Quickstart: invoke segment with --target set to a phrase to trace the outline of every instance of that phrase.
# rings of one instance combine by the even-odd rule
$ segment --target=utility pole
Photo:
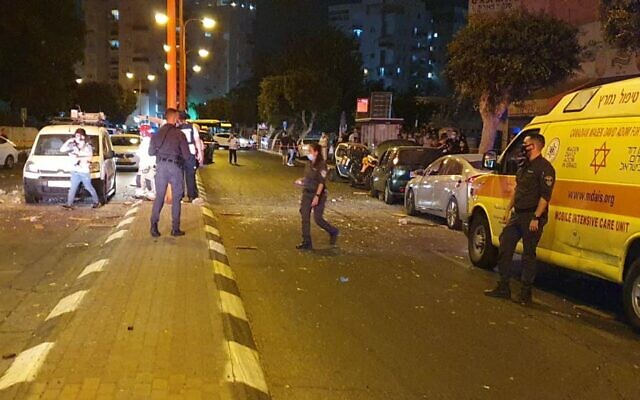
[[[180,48],[179,59],[180,74],[179,79],[179,107],[185,111],[187,108],[187,95],[186,97],[187,90],[186,86],[187,76],[186,33],[186,28],[184,16],[184,0],[178,0],[178,16],[179,36],[180,40],[179,47]]]
[[[178,90],[177,83],[178,67],[177,69],[176,36],[176,0],[167,0],[167,15],[168,19],[167,26],[167,43],[169,50],[167,53],[167,63],[168,67],[167,74],[167,108],[177,108],[177,94]]]

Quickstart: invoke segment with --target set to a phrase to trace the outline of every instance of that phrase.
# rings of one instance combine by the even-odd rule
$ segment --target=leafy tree
[[[600,0],[600,10],[603,32],[606,41],[622,49],[636,50],[640,50],[640,1],[636,0]]]
[[[28,108],[30,114],[42,120],[56,112],[66,110],[69,106],[75,83],[74,64],[82,60],[84,29],[76,1],[72,0],[45,1],[39,0],[21,0],[12,2],[2,2],[4,11],[0,15],[0,77],[0,98],[8,102],[14,116],[22,106]]]
[[[285,78],[283,74],[276,76],[270,76],[263,79],[260,84],[260,93],[258,99],[258,105],[260,116],[272,125],[278,125],[284,120],[293,114],[285,95]]]
[[[219,98],[211,99],[206,102],[206,104],[200,104],[196,106],[196,110],[198,114],[201,118],[211,118],[223,120],[230,120],[229,115],[230,101],[225,97],[221,97]]]
[[[471,18],[468,26],[458,32],[448,47],[450,59],[446,69],[446,73],[460,97],[471,99],[478,105],[483,124],[482,136],[479,151],[484,152],[493,148],[497,128],[500,118],[506,111],[510,103],[524,100],[535,90],[561,82],[573,74],[580,64],[579,59],[580,48],[577,37],[577,29],[569,24],[546,15],[536,15],[523,11],[514,12],[476,15]]]
[[[104,112],[110,121],[118,123],[124,123],[128,116],[135,110],[137,101],[136,95],[129,91],[123,90],[120,85],[113,85],[105,83],[93,82],[87,82],[78,86],[74,99],[75,103],[81,106],[83,110],[91,112]]]

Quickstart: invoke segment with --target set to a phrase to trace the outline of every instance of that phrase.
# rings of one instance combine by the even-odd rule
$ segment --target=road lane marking
[[[10,387],[15,384],[23,382],[30,382],[34,380],[43,364],[49,351],[53,348],[54,343],[50,342],[45,342],[22,352],[18,355],[10,367],[0,379],[0,391]]]
[[[212,235],[220,237],[220,233],[219,230],[210,225],[205,225],[205,232],[212,234]]]
[[[89,265],[85,267],[85,268],[77,278],[78,279],[80,279],[85,276],[92,273],[97,272],[101,272],[106,264],[108,263],[108,259],[102,259],[97,261],[96,261]]]
[[[58,303],[50,313],[45,320],[48,320],[63,314],[74,311],[78,308],[82,300],[88,291],[89,290],[83,290],[74,293],[60,300]]]
[[[202,208],[202,214],[211,218],[215,219],[215,217],[213,213],[208,207],[204,206]]]
[[[212,250],[222,255],[227,256],[226,251],[223,245],[213,240],[209,240],[209,246],[210,250]]]
[[[135,217],[130,217],[121,221],[116,227],[116,229],[119,229],[123,227],[132,223],[135,219]]]
[[[233,382],[238,382],[243,383],[260,391],[268,394],[268,389],[257,351],[233,341],[229,341],[229,346],[231,361],[227,368],[233,378]]]
[[[131,209],[125,213],[125,217],[128,217],[132,215],[137,213],[138,209],[139,208],[135,207]]]
[[[128,231],[129,230],[124,229],[119,231],[118,231],[110,235],[105,242],[105,244],[107,244],[114,240],[122,238]]]
[[[244,321],[248,321],[244,307],[241,298],[233,294],[221,290],[219,291],[221,299],[222,311]]]
[[[233,272],[229,266],[221,262],[217,261],[214,260],[213,263],[214,273],[235,281],[235,278]]]

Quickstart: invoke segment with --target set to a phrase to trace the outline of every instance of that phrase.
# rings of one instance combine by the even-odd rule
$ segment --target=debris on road
[[[353,192],[354,195],[367,195],[370,193],[366,192],[362,191],[363,192]]]
[[[225,216],[234,216],[238,217],[239,216],[243,216],[243,214],[242,213],[234,212],[222,212],[218,215]]]
[[[18,355],[15,353],[8,353],[10,354],[6,354],[2,356],[3,361],[4,360],[7,360],[15,358]]]
[[[244,245],[240,245],[235,247],[237,248],[235,249],[240,250],[256,250],[259,248],[256,246],[250,246]]]
[[[483,385],[483,388],[486,390],[490,390],[490,386],[486,385]]]
[[[93,228],[112,228],[118,226],[115,224],[103,224],[96,223],[92,224],[89,224],[88,227]]]
[[[82,221],[86,222],[87,221],[91,221],[91,219],[90,218],[74,217],[73,216],[69,218],[69,220],[76,221]]]
[[[42,215],[39,215],[35,216],[29,216],[21,218],[19,219],[22,221],[36,222],[42,217]]]
[[[44,230],[44,225],[40,224],[35,224],[33,225],[34,229],[39,230]]]
[[[85,247],[89,247],[89,244],[86,242],[76,242],[74,243],[68,243],[66,246],[66,248],[72,248]]]
[[[339,280],[341,283],[345,283],[349,282],[349,278],[344,276],[341,276],[339,279]]]

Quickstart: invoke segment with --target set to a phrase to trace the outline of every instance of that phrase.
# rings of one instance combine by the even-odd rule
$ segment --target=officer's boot
[[[517,300],[514,301],[523,306],[530,306],[532,303],[532,287],[526,284],[522,286],[520,294],[516,299]]]
[[[486,296],[496,298],[511,299],[511,292],[509,282],[501,280],[494,289],[490,290],[485,290],[484,293]]]
[[[157,237],[161,236],[161,235],[158,228],[158,224],[156,223],[152,223],[151,226],[150,233],[152,237]]]
[[[306,239],[305,237],[301,243],[296,246],[296,249],[301,250],[312,250],[312,243],[310,239]]]

